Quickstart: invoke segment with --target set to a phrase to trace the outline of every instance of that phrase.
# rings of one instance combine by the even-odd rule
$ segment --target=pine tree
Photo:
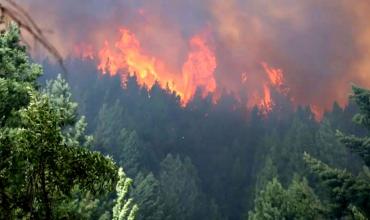
[[[123,129],[122,121],[122,116],[124,112],[122,107],[119,101],[116,101],[113,106],[109,106],[104,103],[99,112],[97,120],[97,125],[94,136],[95,138],[95,144],[96,150],[111,155],[120,155],[120,149],[118,149],[118,145],[117,140],[120,135],[121,130]],[[119,158],[114,158],[117,159]]]
[[[333,168],[307,154],[304,155],[304,159],[314,173],[318,175],[323,183],[327,186],[332,204],[332,212],[335,218],[352,215],[352,206],[356,207],[356,213],[362,213],[365,217],[370,218],[370,179],[367,173],[368,167],[370,163],[370,137],[357,137],[353,135],[345,135],[338,131],[339,140],[353,152],[357,153],[363,160],[365,165],[363,174],[356,176],[345,170]],[[363,89],[354,86],[352,98],[359,107],[359,113],[354,118],[354,122],[359,124],[370,130],[370,91]]]
[[[342,170],[330,167],[324,163],[314,158],[307,154],[304,154],[304,159],[313,172],[317,174],[323,182],[329,189],[329,192],[332,203],[330,207],[332,211],[332,215],[336,218],[339,218],[350,214],[350,206],[353,205],[357,207],[369,217],[370,199],[370,186],[369,181],[361,176],[355,176],[346,170]]]
[[[315,154],[328,164],[337,166],[344,167],[350,162],[346,161],[349,159],[345,147],[338,139],[335,131],[332,127],[329,120],[325,118],[320,124],[320,126],[316,134],[317,153],[316,151]],[[335,149],[335,151],[332,150]]]
[[[190,219],[195,217],[198,208],[200,204],[199,201],[200,192],[198,186],[198,178],[197,174],[196,169],[192,164],[189,158],[185,158],[183,162],[179,156],[174,157],[170,154],[161,162],[160,180],[161,192],[164,204],[165,218],[163,219]]]
[[[265,163],[261,170],[258,173],[258,178],[257,176],[255,187],[256,185],[256,189],[257,193],[259,191],[269,182],[275,177],[279,176],[278,175],[276,167],[273,162],[270,156],[267,156],[265,160]]]
[[[286,209],[285,205],[286,199],[286,193],[279,181],[275,178],[267,184],[265,189],[259,192],[258,196],[255,200],[255,206],[254,210],[249,213],[248,220],[260,220],[267,219],[265,220],[272,219],[270,220],[277,219],[284,219],[284,209]]]
[[[129,191],[133,181],[129,178],[127,177],[122,168],[120,168],[118,172],[119,180],[117,183],[116,189],[118,198],[117,199],[115,206],[113,208],[113,220],[135,220],[136,218],[137,213],[139,209],[137,205],[134,203],[133,199],[129,197]]]
[[[304,178],[301,182],[296,176],[287,189],[284,189],[280,182],[275,178],[266,185],[265,189],[260,191],[255,200],[255,207],[253,211],[249,212],[249,220],[288,219],[322,219],[324,211],[321,204],[316,195],[315,195]]]
[[[304,167],[304,163],[301,158],[304,151],[313,151],[315,146],[316,146],[313,125],[313,118],[312,113],[308,112],[304,109],[298,109],[295,115],[292,123],[290,128],[286,133],[282,144],[279,148],[275,148],[272,154],[275,158],[273,161],[275,162],[278,170],[279,177],[282,183],[286,185],[290,183],[295,173],[303,175],[305,170]]]
[[[159,181],[155,177],[152,173],[147,174],[146,176],[141,173],[139,173],[135,179],[134,187],[132,191],[132,195],[135,200],[140,208],[140,212],[138,214],[138,219],[147,220],[159,220],[163,219],[163,206],[161,198],[161,193]]]
[[[37,87],[36,79],[42,74],[42,70],[39,65],[31,63],[26,53],[26,47],[19,45],[19,31],[17,27],[13,25],[11,25],[9,30],[1,34],[0,39],[0,101],[0,126],[14,126],[18,122],[17,118],[12,112],[16,111],[23,107],[26,107],[30,100],[29,93],[29,89],[36,89]]]
[[[59,74],[55,80],[48,81],[46,87],[43,92],[48,95],[51,106],[54,108],[58,115],[63,118],[63,136],[65,137],[64,141],[69,145],[76,144],[80,144],[86,147],[90,147],[94,138],[90,135],[85,135],[85,131],[87,124],[84,116],[78,117],[78,104],[72,100],[72,95],[71,90],[66,80],[62,78],[61,74]]]
[[[142,155],[141,144],[137,135],[135,131],[130,131],[126,129],[122,129],[118,138],[118,144],[120,152],[119,153],[119,162],[122,167],[124,167],[126,172],[129,176],[134,177],[137,175],[140,170],[141,166],[141,162],[143,161]]]
[[[16,26],[11,26],[10,30],[0,35],[0,139],[0,218],[10,219],[17,218],[48,219],[55,218],[55,211],[62,202],[70,197],[73,188],[77,185],[84,191],[88,191],[96,195],[112,190],[116,179],[116,167],[113,161],[96,152],[92,152],[72,141],[64,134],[63,130],[68,123],[72,125],[68,120],[67,114],[61,114],[62,110],[52,104],[52,98],[39,92],[36,80],[42,73],[41,67],[30,62],[24,47],[19,45],[19,31]]]

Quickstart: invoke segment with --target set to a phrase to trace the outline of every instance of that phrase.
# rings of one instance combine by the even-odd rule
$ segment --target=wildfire
[[[263,115],[267,115],[268,113],[272,111],[273,107],[275,104],[272,98],[271,93],[271,88],[273,88],[277,91],[284,95],[288,95],[288,89],[285,85],[283,71],[280,69],[271,67],[266,63],[262,61],[261,65],[266,75],[266,80],[262,82],[262,92],[259,93],[255,92],[253,96],[251,96],[248,102],[248,107],[252,107],[257,105]],[[246,83],[248,79],[246,75],[243,72],[242,77],[242,83]]]
[[[207,94],[216,90],[216,82],[213,75],[216,68],[216,60],[215,56],[212,52],[207,46],[205,41],[201,37],[197,36],[192,38],[190,43],[191,47],[191,51],[188,56],[187,60],[182,69],[183,78],[185,87],[184,100],[186,102],[190,100],[196,91],[197,87],[202,87],[203,96],[206,96]]]
[[[263,68],[269,79],[271,85],[275,87],[281,94],[287,95],[289,93],[289,89],[290,88],[286,87],[283,73],[282,69],[278,68],[273,68],[269,66],[266,62],[262,62],[261,64]]]
[[[201,34],[196,35],[191,38],[188,43],[188,50],[181,68],[177,71],[173,71],[166,62],[151,54],[144,49],[135,34],[126,28],[119,29],[119,37],[117,41],[113,42],[106,40],[102,48],[97,53],[98,69],[104,74],[109,74],[112,76],[119,74],[124,86],[128,76],[136,76],[139,85],[150,88],[157,82],[161,87],[177,94],[181,100],[181,104],[185,106],[194,96],[198,88],[201,89],[201,95],[204,97],[211,93],[213,94],[213,101],[216,103],[220,93],[217,89],[217,85],[215,77],[215,72],[217,65],[216,57],[205,36]],[[266,62],[261,62],[262,69],[265,75],[261,78],[261,82],[251,88],[255,89],[250,91],[250,96],[248,100],[247,107],[257,106],[260,110],[262,114],[266,115],[273,109],[274,103],[271,93],[272,88],[284,95],[288,95],[288,90],[285,86],[284,75],[282,69],[270,67]],[[83,58],[94,58],[92,48],[86,44],[81,44],[76,47],[76,54]],[[241,76],[241,83],[247,86],[255,84],[245,71]]]
[[[194,96],[197,88],[201,88],[203,97],[216,90],[216,82],[214,78],[214,72],[217,65],[215,55],[208,46],[206,40],[200,35],[194,36],[190,41],[189,45],[190,49],[186,61],[183,65],[181,73],[174,73],[169,71],[164,62],[154,57],[147,54],[143,49],[139,41],[134,34],[127,29],[123,28],[120,31],[121,37],[113,46],[106,40],[104,46],[99,52],[99,63],[98,68],[105,74],[115,75],[120,72],[124,83],[127,78],[126,71],[119,70],[127,70],[128,74],[136,76],[140,85],[145,86],[149,88],[153,86],[156,81],[161,87],[170,89],[170,91],[175,92],[180,96],[181,100],[184,105]]]
[[[270,88],[269,88],[267,84],[263,85],[263,97],[261,101],[260,102],[259,106],[262,113],[266,115],[268,112],[272,111],[273,103],[271,96]]]
[[[323,117],[324,113],[323,109],[322,109],[316,105],[310,105],[311,112],[312,112],[314,116],[317,121],[321,121]]]
[[[267,3],[275,1],[221,1],[217,0],[203,1],[166,1],[166,5],[150,1],[140,1],[136,5],[131,1],[125,0],[110,4],[94,1],[87,5],[82,1],[68,1],[24,0],[20,5],[29,11],[64,59],[71,56],[86,59],[93,59],[104,74],[120,75],[124,86],[128,76],[135,76],[140,85],[149,89],[157,82],[161,87],[178,94],[185,106],[193,97],[198,86],[201,90],[200,94],[204,96],[211,93],[214,101],[225,93],[233,95],[238,105],[250,108],[256,106],[265,112],[278,107],[277,97],[285,96],[290,100],[292,107],[303,106],[316,106],[311,108],[317,118],[330,108],[335,100],[343,106],[347,103],[347,92],[352,82],[364,87],[370,87],[369,65],[370,37],[369,14],[370,7],[369,0],[358,0],[359,4],[354,4],[350,1],[298,1],[283,1],[278,4]],[[324,23],[311,17],[317,14],[318,7],[327,18]],[[35,47],[31,52],[36,57],[44,58],[44,52]],[[316,36],[326,36],[318,42]],[[52,30],[53,34],[47,34],[48,30]],[[337,17],[343,18],[339,23]],[[254,13],[261,11],[265,13]]]
[[[261,64],[263,67],[272,85],[277,86],[282,86],[283,84],[283,73],[281,69],[275,69],[270,67],[267,63],[263,62]]]

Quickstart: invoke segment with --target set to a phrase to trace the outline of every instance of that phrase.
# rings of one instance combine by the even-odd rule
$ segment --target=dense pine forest
[[[257,107],[248,109],[231,94],[223,93],[215,103],[212,93],[204,97],[200,88],[185,107],[176,93],[157,84],[149,88],[139,84],[136,76],[129,76],[124,85],[119,76],[102,75],[96,68],[96,60],[71,58],[64,60],[68,72],[64,72],[59,65],[46,59],[35,62],[20,41],[18,26],[13,25],[0,35],[0,219],[68,219],[191,220],[208,219],[213,220],[262,219],[370,219],[370,140],[368,134],[370,127],[370,91],[353,85],[352,91],[340,91],[346,94],[350,93],[348,104],[344,109],[334,102],[330,111],[326,111],[322,119],[317,120],[309,106],[294,106],[290,99],[276,91],[272,91],[275,102],[271,112],[267,114]]]
[[[368,91],[354,87],[354,94],[348,106],[343,109],[333,102],[333,110],[325,113],[324,118],[318,123],[309,107],[302,106],[294,109],[289,101],[283,96],[278,97],[279,103],[267,117],[256,108],[248,112],[231,96],[224,95],[217,104],[212,104],[212,97],[203,99],[200,95],[184,108],[176,95],[157,86],[150,89],[139,87],[134,76],[122,87],[119,77],[102,76],[98,73],[93,64],[82,60],[68,60],[69,68],[92,74],[72,74],[68,76],[70,87],[74,98],[78,101],[80,114],[85,115],[88,122],[87,131],[94,136],[93,149],[113,157],[119,166],[123,166],[128,176],[134,180],[131,195],[140,208],[137,219],[327,219],[350,218],[358,219],[357,214],[366,216],[369,188],[366,160],[366,144],[362,145],[358,141],[368,140],[343,136],[347,134],[365,137],[367,133],[365,125],[370,95]],[[45,80],[57,77],[58,68],[45,62]],[[358,195],[352,195],[355,191]]]

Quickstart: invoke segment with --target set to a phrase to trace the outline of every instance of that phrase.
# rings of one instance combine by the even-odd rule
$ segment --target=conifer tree
[[[189,158],[185,158],[183,162],[178,155],[175,157],[170,154],[161,162],[160,180],[160,184],[162,192],[162,196],[164,204],[165,218],[170,220],[175,219],[190,219],[195,218],[195,215],[200,204],[199,201],[200,192],[198,186],[198,178],[196,170]]]
[[[99,112],[97,120],[97,125],[94,136],[95,138],[95,144],[96,150],[99,150],[101,152],[112,155],[120,155],[120,149],[118,149],[118,145],[117,140],[120,135],[121,130],[123,129],[122,120],[122,116],[124,112],[122,106],[118,100],[111,106],[106,105],[108,104],[103,104]]]
[[[72,121],[69,121],[70,115],[61,112],[69,112],[52,104],[53,99],[39,92],[36,80],[42,73],[41,67],[30,62],[25,49],[19,42],[19,29],[15,26],[11,26],[9,30],[0,34],[0,151],[0,218],[11,219],[17,218],[50,219],[57,217],[55,211],[62,202],[70,197],[72,189],[78,184],[83,191],[88,191],[96,195],[112,190],[116,179],[116,167],[113,161],[96,152],[91,152],[74,141],[63,132],[66,125],[73,125]]]
[[[259,192],[255,200],[255,207],[253,211],[249,212],[249,220],[258,220],[291,219],[320,219],[323,217],[324,211],[321,204],[316,195],[315,195],[304,178],[301,182],[296,176],[287,189],[284,189],[280,182],[275,178],[267,184],[265,188]]]
[[[140,208],[140,212],[138,214],[138,219],[145,220],[159,220],[163,219],[163,204],[161,198],[161,191],[159,182],[152,173],[147,174],[146,176],[141,173],[139,173],[135,179],[134,187],[132,191],[132,195],[135,200]]]
[[[51,105],[64,121],[62,128],[65,143],[68,144],[80,144],[86,147],[90,147],[94,138],[90,135],[85,135],[85,131],[87,124],[84,116],[78,117],[78,104],[72,100],[72,95],[71,90],[66,80],[62,78],[61,74],[59,74],[55,80],[47,81],[46,88],[42,91],[48,96]]]
[[[118,138],[118,144],[120,152],[119,153],[119,162],[121,166],[125,168],[125,171],[129,176],[134,177],[137,175],[141,167],[141,163],[143,160],[142,156],[141,147],[142,147],[138,137],[135,131],[130,131],[126,129],[122,129]]]
[[[346,170],[344,170],[333,168],[307,154],[304,155],[304,159],[314,173],[318,175],[323,183],[327,186],[332,204],[332,213],[334,217],[339,218],[345,216],[355,215],[357,212],[356,216],[364,215],[365,217],[370,218],[370,179],[368,173],[368,167],[370,164],[370,137],[357,137],[353,135],[346,135],[338,131],[339,140],[348,148],[353,152],[357,153],[363,160],[365,165],[364,170],[360,175],[356,176]],[[369,130],[370,128],[370,91],[354,86],[352,98],[359,107],[359,113],[353,118],[354,122],[363,126]],[[351,207],[355,207],[355,211],[354,213]]]
[[[129,197],[129,193],[133,180],[127,177],[122,168],[120,168],[118,172],[119,180],[117,183],[116,189],[118,198],[117,199],[115,206],[113,208],[113,220],[135,220],[139,208],[138,207],[134,202],[132,198]]]

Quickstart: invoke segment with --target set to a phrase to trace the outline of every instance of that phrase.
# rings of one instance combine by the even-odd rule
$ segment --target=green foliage
[[[117,137],[119,137],[122,129],[122,124],[121,117],[123,113],[123,109],[117,100],[113,106],[109,106],[105,104],[100,109],[97,120],[98,120],[97,127],[94,135],[95,137],[95,144],[98,150],[104,153],[108,153],[114,155],[119,155],[119,150],[117,147],[118,143],[117,142]]]
[[[55,80],[48,81],[46,87],[43,92],[48,95],[50,103],[53,108],[58,116],[62,118],[61,127],[63,128],[63,132],[64,142],[68,145],[76,145],[80,144],[86,147],[90,147],[92,143],[93,137],[85,135],[85,131],[87,124],[84,116],[78,118],[78,111],[77,113],[78,104],[72,101],[72,94],[69,86],[65,79],[59,74]]]
[[[183,162],[179,156],[174,157],[170,154],[161,162],[160,181],[164,205],[165,219],[191,219],[196,215],[197,209],[200,205],[199,201],[200,193],[198,187],[198,178],[196,169],[191,162],[190,158],[186,158]]]
[[[135,220],[136,218],[137,213],[139,209],[137,205],[134,202],[132,198],[129,198],[129,191],[132,184],[132,180],[125,175],[122,168],[120,168],[118,172],[119,180],[117,183],[116,189],[118,198],[117,199],[115,206],[113,208],[113,220]]]
[[[353,93],[351,97],[358,106],[360,111],[358,114],[357,113],[353,119],[354,122],[364,127],[369,130],[370,130],[370,90],[364,89],[353,85],[352,89]]]
[[[121,151],[119,160],[122,167],[124,167],[126,171],[129,176],[133,176],[137,175],[141,167],[141,164],[139,164],[143,161],[142,154],[141,146],[139,140],[139,139],[135,131],[130,132],[126,129],[122,129],[119,136],[118,140]]]
[[[28,56],[27,56],[25,47],[19,44],[19,30],[15,25],[11,25],[9,30],[0,34],[0,125],[3,126],[6,124],[10,127],[18,121],[13,117],[11,113],[27,105],[29,101],[29,96],[28,92],[30,88],[36,88],[36,79],[41,75],[42,71],[40,66],[30,62]]]
[[[302,159],[303,152],[307,152],[331,166],[348,168],[348,172],[357,173],[362,165],[361,161],[344,146],[336,137],[336,129],[359,136],[365,133],[350,121],[353,113],[357,111],[355,106],[351,103],[343,109],[337,104],[333,104],[333,111],[326,112],[322,122],[315,121],[309,107],[292,107],[287,99],[284,104],[284,98],[274,93],[275,106],[269,116],[261,115],[257,107],[246,115],[245,106],[231,95],[223,93],[216,104],[212,102],[212,97],[202,97],[201,92],[185,106],[181,106],[177,97],[172,93],[162,89],[157,83],[151,88],[140,87],[135,77],[130,77],[123,88],[119,76],[113,77],[102,75],[96,69],[95,63],[73,59],[68,66],[73,69],[90,74],[70,74],[68,80],[81,104],[89,122],[88,130],[95,134],[94,148],[112,156],[120,166],[124,167],[127,175],[135,180],[131,195],[140,208],[138,219],[174,219],[178,218],[195,219],[239,219],[252,208],[254,197],[267,183],[277,176],[287,195],[289,188],[284,187],[291,184],[295,173],[300,176],[306,176],[310,183],[325,204],[329,193],[321,189],[316,176],[307,174],[309,170]],[[182,165],[172,161],[169,166],[161,164],[169,153],[179,156]],[[190,158],[197,175],[192,175],[184,166],[185,158]],[[361,174],[364,178],[370,176],[368,172]],[[302,204],[297,210],[305,210]],[[171,156],[175,162],[177,156]],[[297,193],[296,200],[301,194]],[[361,213],[362,209],[356,206]]]
[[[48,96],[37,91],[36,79],[41,73],[41,68],[37,65],[31,64],[26,53],[25,47],[19,45],[19,31],[15,26],[11,26],[10,30],[1,34],[0,39],[0,120],[0,218],[10,219],[15,218],[48,219],[64,216],[58,214],[59,207],[65,201],[70,199],[73,189],[78,185],[82,192],[89,192],[93,195],[98,195],[112,190],[116,180],[116,166],[112,160],[103,156],[99,153],[90,151],[85,148],[81,148],[77,137],[82,135],[85,126],[70,119],[77,118],[75,109],[77,105],[72,103],[68,93],[59,94],[58,98],[66,100],[62,103],[58,103],[55,90]],[[81,134],[72,136],[64,132],[67,126],[75,127]],[[68,105],[72,108],[64,108]],[[67,92],[66,86],[63,91]]]
[[[262,169],[258,172],[258,176],[256,182],[256,188],[257,192],[261,190],[265,185],[273,179],[273,178],[278,176],[276,167],[273,163],[272,159],[269,157],[267,157],[265,161],[265,163]]]
[[[139,173],[135,180],[134,187],[132,191],[132,195],[135,200],[140,208],[140,212],[138,214],[138,219],[147,220],[159,220],[163,219],[163,204],[161,200],[161,191],[159,182],[152,173],[147,174],[146,176],[141,173]]]
[[[249,220],[260,219],[283,219],[285,215],[281,212],[286,208],[284,202],[286,201],[286,197],[285,192],[281,184],[276,180],[278,179],[273,179],[272,182],[268,183],[265,189],[261,191],[255,200],[255,206],[254,211],[249,213]]]
[[[358,124],[370,131],[370,90],[363,89],[355,86],[352,87],[353,93],[352,98],[358,106],[360,112],[354,116],[353,121]],[[339,140],[347,147],[353,152],[357,153],[364,161],[366,166],[370,166],[370,136],[362,137],[357,137],[353,135],[345,135],[338,131]]]
[[[49,95],[51,106],[53,106],[58,115],[59,115],[64,118],[63,123],[63,124],[67,125],[74,124],[77,120],[77,110],[78,104],[72,101],[72,95],[70,91],[70,88],[68,84],[62,77],[59,73],[57,77],[55,80],[47,81],[46,87],[43,92]]]
[[[346,148],[344,144],[339,141],[335,131],[332,126],[330,121],[326,119],[323,119],[317,132],[316,137],[317,150],[314,150],[317,152],[312,152],[316,155],[323,161],[333,166],[342,167],[358,168],[362,166],[359,165],[350,157]]]
[[[91,219],[108,220],[112,219],[110,210],[112,210],[113,205],[113,201],[108,199],[108,196],[104,195],[100,197],[94,195],[88,191],[86,192],[82,190],[77,186],[72,190],[70,199],[65,199],[57,208],[56,206],[55,214],[58,218],[63,219],[83,219],[87,220]]]
[[[353,215],[353,219],[356,220],[367,220],[367,218],[354,206],[352,206],[351,209]]]
[[[354,176],[347,171],[329,167],[329,166],[305,153],[304,159],[309,166],[313,172],[317,174],[323,182],[329,189],[329,193],[332,201],[331,208],[334,216],[339,217],[348,215],[349,211],[348,209],[352,204],[359,208],[363,211],[368,215],[368,211],[370,207],[370,185],[368,181],[360,176]]]
[[[36,215],[40,217],[51,217],[51,210],[57,201],[64,197],[68,196],[71,190],[76,184],[80,185],[82,189],[90,191],[96,194],[111,190],[115,179],[115,166],[113,161],[104,157],[100,154],[86,150],[77,146],[69,146],[64,144],[61,129],[59,125],[61,120],[50,106],[48,98],[43,95],[31,94],[31,101],[28,107],[19,111],[20,127],[16,128],[5,128],[1,134],[1,144],[9,149],[13,149],[8,157],[3,158],[7,163],[4,170],[6,173],[7,179],[6,186],[16,187],[10,191],[6,187],[4,190],[12,199],[15,198],[14,204],[25,203],[20,207],[15,206],[11,209],[20,208],[25,213],[30,212],[32,216]]]
[[[287,189],[284,189],[279,181],[275,178],[267,184],[265,189],[261,190],[255,200],[255,209],[249,213],[249,220],[278,219],[322,219],[321,213],[323,213],[322,206],[316,195],[315,195],[305,179],[301,181],[295,178]]]
[[[370,217],[370,181],[366,176],[366,172],[362,175],[355,176],[348,171],[332,168],[324,163],[305,154],[304,159],[314,173],[318,175],[324,184],[327,186],[332,203],[332,212],[335,217],[350,216],[352,206],[356,207],[357,213],[361,213],[368,218]],[[353,152],[357,153],[364,161],[365,165],[365,171],[368,170],[367,167],[370,163],[370,159],[369,155],[370,151],[370,137],[357,137],[353,135],[348,136],[338,131],[338,136],[340,141]],[[370,91],[356,87],[353,87],[353,93],[352,98],[359,107],[360,112],[354,117],[354,121],[368,129],[370,129]]]

